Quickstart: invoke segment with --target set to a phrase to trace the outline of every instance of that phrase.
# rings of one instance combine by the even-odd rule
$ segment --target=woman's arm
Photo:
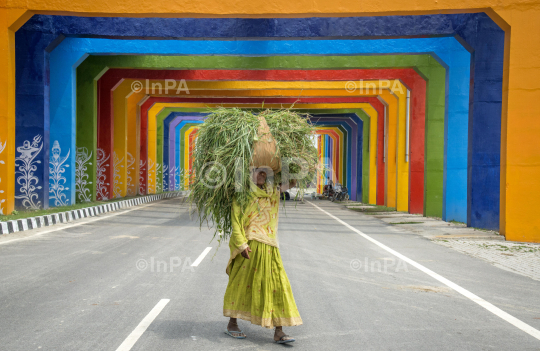
[[[232,232],[229,244],[233,250],[233,256],[236,256],[239,252],[244,257],[248,259],[250,258],[248,252],[251,252],[251,249],[249,248],[245,234],[245,230],[244,225],[242,218],[243,217],[239,206],[236,201],[233,201],[232,211],[231,216],[232,228]]]

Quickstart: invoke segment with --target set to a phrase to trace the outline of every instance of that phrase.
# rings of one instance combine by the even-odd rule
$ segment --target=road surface
[[[227,320],[222,314],[223,296],[228,279],[224,269],[230,252],[226,243],[216,252],[217,244],[207,227],[201,230],[180,199],[169,199],[74,223],[0,236],[0,350],[117,350],[121,351],[186,350],[280,350],[285,347],[300,350],[540,350],[540,282],[493,266],[486,262],[434,243],[425,237],[397,229],[372,216],[352,211],[326,201],[313,201],[295,206],[290,203],[280,211],[279,229],[280,251],[304,325],[283,329],[297,340],[289,346],[273,344],[273,331],[238,321],[249,338],[236,340],[224,334]]]

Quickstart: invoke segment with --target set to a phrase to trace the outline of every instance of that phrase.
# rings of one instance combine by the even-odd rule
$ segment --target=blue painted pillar
[[[68,48],[60,46],[64,49],[54,49],[50,55],[50,89],[56,93],[50,95],[50,138],[51,150],[49,186],[50,190],[49,207],[62,206],[75,204],[76,188],[76,115],[75,111],[76,107],[76,68],[88,55],[77,50],[65,50]]]
[[[484,13],[471,15],[461,26],[456,28],[456,32],[464,38],[468,44],[475,48],[473,60],[474,74],[472,84],[474,93],[470,103],[469,129],[468,138],[469,147],[468,152],[468,166],[467,173],[468,179],[467,200],[468,204],[467,225],[472,227],[499,230],[500,212],[500,160],[501,138],[502,88],[504,57],[504,44],[505,32]]]
[[[48,97],[44,88],[49,86],[47,69],[49,56],[45,51],[47,43],[51,41],[54,35],[37,32],[28,32],[19,30],[15,35],[17,45],[15,49],[16,61],[16,124],[15,145],[16,149],[15,176],[15,209],[32,210],[48,207],[49,203],[48,183],[49,179],[49,133],[50,127],[44,111],[48,111]]]

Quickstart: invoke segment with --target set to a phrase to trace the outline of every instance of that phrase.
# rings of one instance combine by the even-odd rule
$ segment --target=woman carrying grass
[[[278,343],[288,343],[296,340],[282,331],[282,326],[294,326],[302,324],[302,320],[298,311],[286,273],[283,266],[278,244],[277,233],[279,198],[280,193],[279,188],[272,185],[267,180],[267,172],[259,168],[252,172],[252,203],[242,212],[236,201],[233,202],[232,219],[233,230],[229,243],[231,255],[226,270],[229,280],[224,299],[224,316],[230,317],[226,333],[234,338],[243,339],[247,337],[237,325],[237,318],[243,319],[266,328],[275,328],[274,340]]]
[[[226,270],[229,280],[224,299],[224,315],[230,318],[226,333],[235,338],[242,339],[246,337],[237,324],[237,318],[268,328],[275,328],[274,340],[279,343],[289,343],[295,340],[283,332],[282,327],[303,324],[297,309],[289,282],[282,263],[277,238],[278,213],[280,194],[279,187],[270,184],[278,184],[283,180],[287,185],[294,174],[298,189],[297,198],[301,198],[303,193],[319,170],[317,149],[314,144],[315,129],[307,116],[300,115],[290,110],[264,111],[256,115],[249,111],[234,108],[230,109],[222,107],[212,111],[199,130],[193,150],[193,168],[188,177],[190,181],[190,200],[201,224],[214,225],[214,235],[220,243],[229,240],[230,258]]]

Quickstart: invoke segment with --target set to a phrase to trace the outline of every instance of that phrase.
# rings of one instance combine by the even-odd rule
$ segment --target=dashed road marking
[[[163,309],[170,301],[170,299],[161,299],[157,304],[132,332],[116,350],[117,351],[127,351],[131,350],[131,349],[141,336],[155,319]]]
[[[205,257],[209,252],[212,248],[213,247],[207,247],[200,255],[196,260],[197,261],[193,262],[191,266],[194,267],[198,266]]]

